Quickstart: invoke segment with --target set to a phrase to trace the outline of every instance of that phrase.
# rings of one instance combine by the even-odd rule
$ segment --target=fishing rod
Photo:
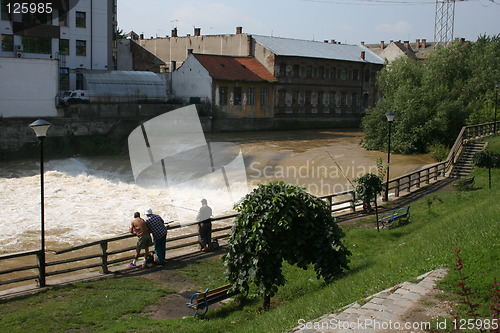
[[[189,210],[194,212],[198,212],[198,210],[193,209],[180,206],[178,206],[170,204],[165,204],[172,207],[179,208],[186,210]]]
[[[346,178],[353,188],[355,188],[355,186],[351,181],[346,175],[342,169],[335,160],[331,154],[327,151],[326,151],[327,153],[336,165],[340,170],[344,177]]]

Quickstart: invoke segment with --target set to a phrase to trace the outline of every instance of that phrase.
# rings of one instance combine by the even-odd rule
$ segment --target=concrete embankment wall
[[[77,141],[93,135],[102,135],[114,142],[126,145],[126,140],[131,131],[142,123],[161,114],[174,110],[183,106],[168,104],[77,104],[58,108],[58,117],[40,117],[54,124],[49,130],[47,140],[56,141],[64,141],[70,145]],[[358,127],[361,117],[293,117],[253,119],[245,118],[221,118],[217,119],[210,116],[210,105],[196,105],[204,132],[218,131],[286,130],[322,128],[351,128]],[[6,155],[30,153],[38,141],[29,126],[36,118],[20,117],[16,118],[0,118],[0,152]]]

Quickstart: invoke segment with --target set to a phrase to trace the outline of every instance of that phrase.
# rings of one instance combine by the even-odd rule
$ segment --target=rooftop
[[[193,55],[209,73],[215,79],[251,81],[276,81],[275,77],[261,64],[254,57],[239,57],[215,55],[197,54],[193,54]]]
[[[384,65],[384,60],[366,47],[361,45],[353,45],[321,42],[286,38],[252,35],[255,41],[267,48],[277,55],[282,56],[289,56],[306,57],[347,61],[372,63]],[[365,61],[361,57],[361,52],[365,52]]]

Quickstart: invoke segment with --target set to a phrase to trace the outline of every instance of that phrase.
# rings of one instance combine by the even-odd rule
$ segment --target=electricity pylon
[[[455,4],[456,0],[436,0],[436,6],[435,27],[434,40],[436,44],[436,47],[440,46],[445,47],[453,42],[454,16],[455,8]],[[462,1],[464,0],[457,0]]]

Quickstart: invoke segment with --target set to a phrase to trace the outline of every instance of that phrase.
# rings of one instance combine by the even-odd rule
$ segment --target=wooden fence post
[[[353,213],[357,212],[356,211],[356,209],[355,205],[356,207],[355,201],[356,203],[356,195],[354,191],[351,192],[352,199],[352,203],[351,208]]]
[[[104,241],[100,243],[101,255],[101,264],[102,272],[103,274],[107,274],[109,273],[108,266],[108,257],[107,253],[108,245],[107,241]]]
[[[36,253],[37,262],[38,270],[38,282],[40,287],[45,287],[46,285],[46,272],[45,267],[42,266],[46,264],[45,263],[41,261],[43,261],[42,257],[42,253],[43,249]]]

